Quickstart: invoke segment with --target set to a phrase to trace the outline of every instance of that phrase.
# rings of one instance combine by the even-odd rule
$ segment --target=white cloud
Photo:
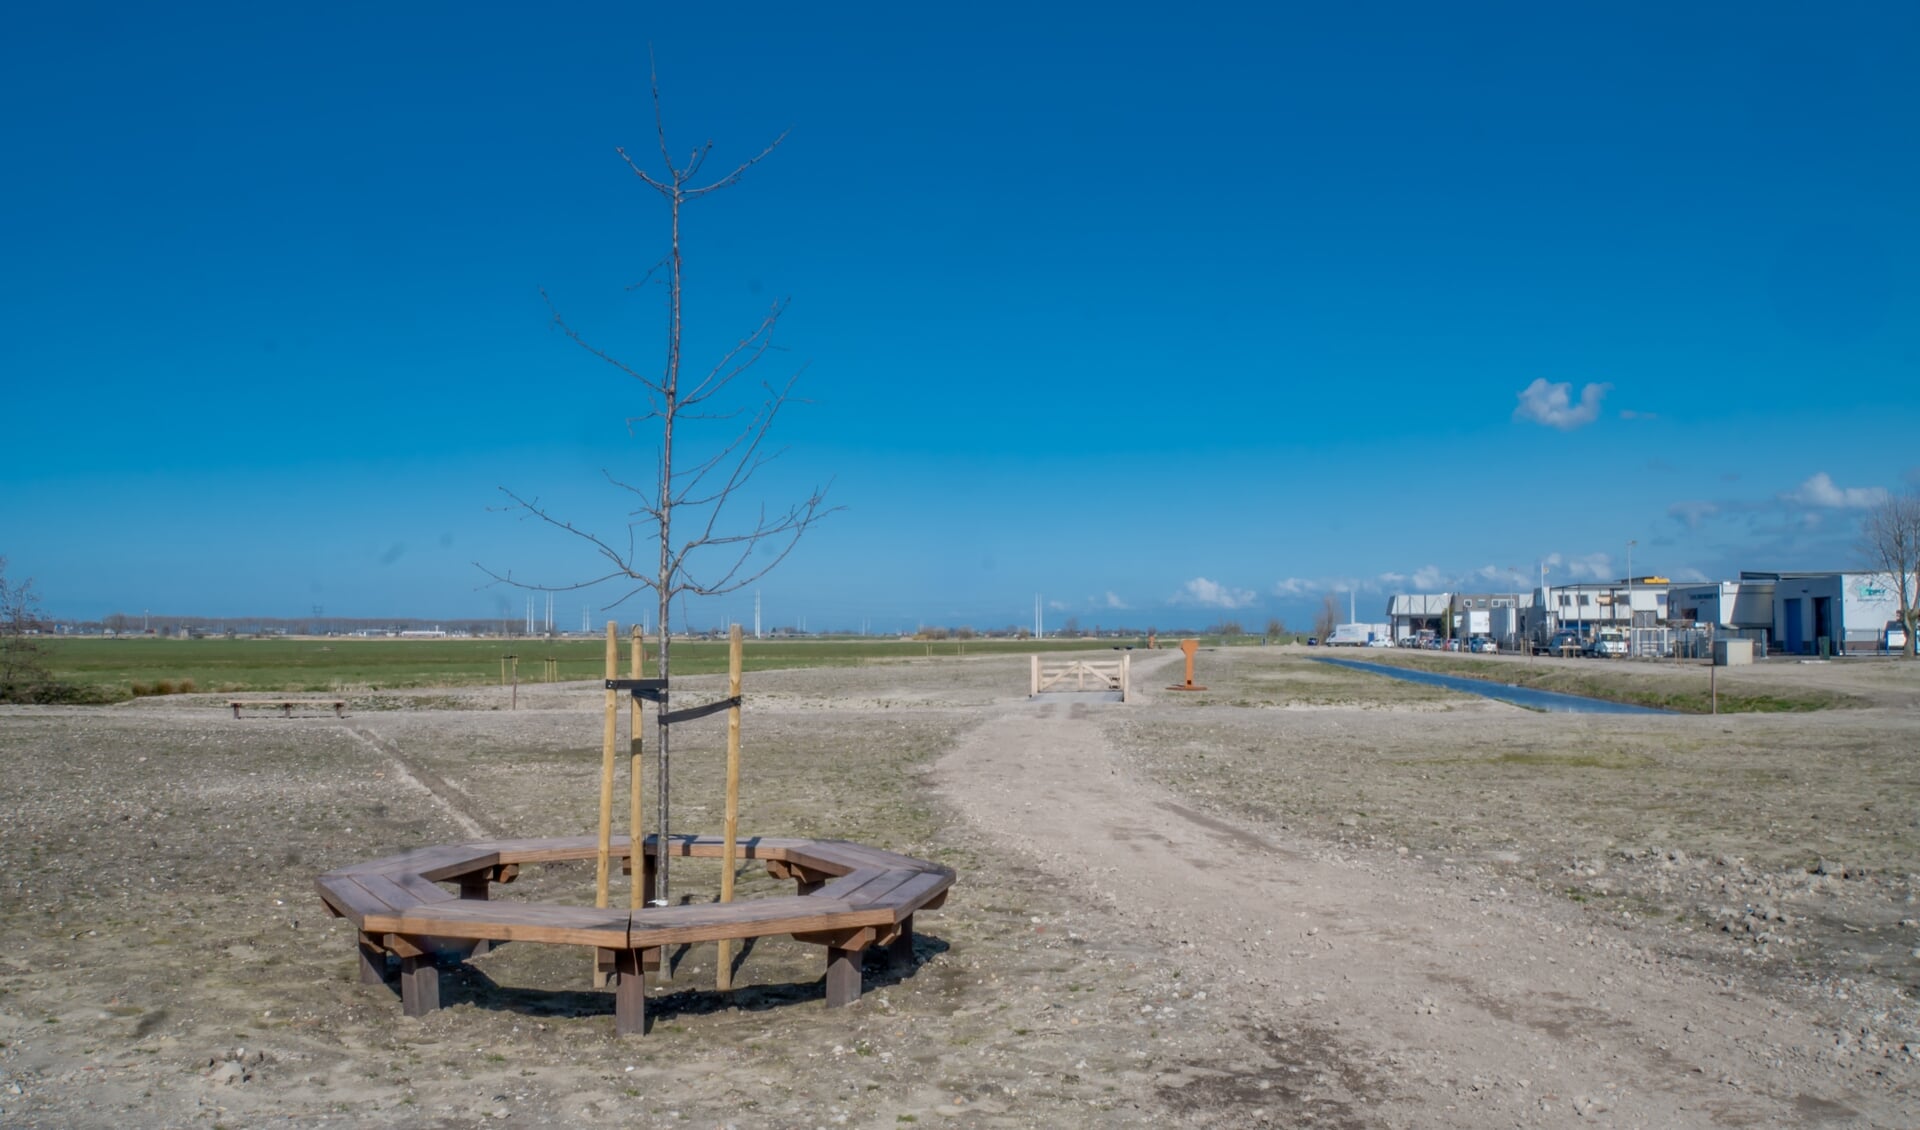
[[[1256,594],[1252,591],[1224,586],[1203,577],[1197,577],[1188,581],[1169,601],[1174,604],[1225,609],[1236,609],[1250,606],[1255,602]]]
[[[1127,610],[1131,607],[1113,591],[1107,591],[1102,600],[1094,602],[1101,608],[1113,610]]]
[[[1272,595],[1286,597],[1298,597],[1308,595],[1317,590],[1317,583],[1308,579],[1295,577],[1288,577],[1275,583],[1272,589]]]
[[[1421,591],[1429,591],[1439,589],[1443,582],[1444,578],[1441,572],[1436,566],[1428,565],[1415,570],[1411,577],[1413,589]]]
[[[1888,497],[1888,492],[1882,487],[1838,487],[1827,472],[1814,473],[1794,491],[1781,495],[1783,501],[1808,506],[1835,509],[1863,509],[1877,505]]]
[[[1596,581],[1614,579],[1617,575],[1613,569],[1610,556],[1603,552],[1562,558],[1557,554],[1553,555],[1548,563],[1563,565],[1569,576],[1576,580],[1592,580]]]
[[[1686,500],[1669,505],[1668,516],[1682,523],[1690,530],[1698,530],[1705,520],[1719,512],[1720,506],[1714,502],[1703,500]]]
[[[1589,383],[1583,387],[1577,404],[1572,401],[1571,382],[1550,383],[1544,378],[1537,378],[1517,396],[1521,404],[1514,411],[1513,419],[1530,421],[1564,430],[1570,430],[1594,422],[1601,409],[1601,403],[1612,385],[1605,383]]]
[[[1070,607],[1068,603],[1057,600],[1048,600],[1047,607],[1050,611],[1061,612],[1067,611]]]
[[[1670,579],[1684,584],[1703,583],[1711,579],[1708,575],[1695,568],[1689,567],[1683,567],[1669,572]]]

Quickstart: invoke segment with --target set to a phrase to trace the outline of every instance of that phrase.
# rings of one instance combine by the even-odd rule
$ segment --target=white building
[[[1772,582],[1772,627],[1774,648],[1791,655],[1832,654],[1881,650],[1887,623],[1899,617],[1899,597],[1888,574],[1863,572],[1770,572],[1742,571],[1741,581]]]
[[[1572,631],[1587,637],[1600,627],[1654,627],[1668,621],[1668,578],[1647,575],[1619,581],[1548,586],[1534,590],[1532,612],[1528,620],[1528,633],[1540,643],[1557,631]]]
[[[1700,626],[1712,625],[1724,630],[1770,630],[1773,624],[1773,600],[1775,583],[1767,580],[1747,580],[1671,586],[1668,591],[1669,616],[1673,621],[1691,621]]]
[[[1387,617],[1391,627],[1392,638],[1395,642],[1415,636],[1422,630],[1440,633],[1444,631],[1444,622],[1449,612],[1452,593],[1433,594],[1397,594],[1390,596],[1387,609]]]
[[[1515,593],[1439,593],[1435,594],[1396,594],[1389,598],[1387,613],[1395,642],[1417,635],[1422,630],[1457,639],[1486,635],[1508,643],[1521,609],[1527,605],[1527,596]]]

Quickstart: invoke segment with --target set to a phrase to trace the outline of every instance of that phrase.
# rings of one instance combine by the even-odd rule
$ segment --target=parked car
[[[1469,651],[1478,654],[1493,654],[1499,651],[1496,641],[1488,637],[1474,637],[1469,640]]]
[[[1320,641],[1317,637],[1309,636],[1306,641],[1306,645],[1310,647],[1319,646]]]
[[[1630,653],[1626,632],[1617,628],[1602,628],[1597,631],[1587,647],[1587,654],[1596,658],[1624,658]]]
[[[1548,654],[1562,656],[1585,651],[1587,642],[1576,632],[1563,629],[1552,636],[1545,649]]]

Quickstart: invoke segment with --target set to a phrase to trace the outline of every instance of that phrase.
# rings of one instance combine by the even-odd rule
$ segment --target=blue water
[[[1347,659],[1320,658],[1316,661],[1380,675],[1482,696],[1531,709],[1549,712],[1650,715],[1670,714],[1675,712],[1613,702],[1582,696],[1515,686],[1506,684],[1434,673],[1422,670]]]

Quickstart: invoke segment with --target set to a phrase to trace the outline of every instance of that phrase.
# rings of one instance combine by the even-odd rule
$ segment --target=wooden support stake
[[[731,627],[729,642],[729,672],[728,695],[735,703],[728,711],[725,810],[724,821],[720,902],[727,903],[733,900],[736,863],[735,856],[737,838],[741,741],[740,737],[743,654],[743,632],[738,623]],[[732,988],[732,938],[718,941],[717,988],[723,992]]]
[[[1038,694],[1040,690],[1041,668],[1040,657],[1036,654],[1031,657],[1030,697]]]
[[[605,909],[609,904],[609,881],[611,849],[611,830],[617,724],[618,691],[610,688],[605,691],[602,766],[601,770],[595,907]],[[608,681],[618,678],[618,647],[616,622],[610,621],[606,624],[605,677]],[[594,980],[595,988],[605,987],[607,975],[596,962]]]
[[[642,818],[642,708],[639,695],[630,695],[629,720],[629,817],[630,839],[629,862],[630,888],[630,909],[639,909],[645,904],[646,896]],[[643,640],[640,626],[636,624],[631,627],[629,654],[629,677],[637,679],[643,676]]]

